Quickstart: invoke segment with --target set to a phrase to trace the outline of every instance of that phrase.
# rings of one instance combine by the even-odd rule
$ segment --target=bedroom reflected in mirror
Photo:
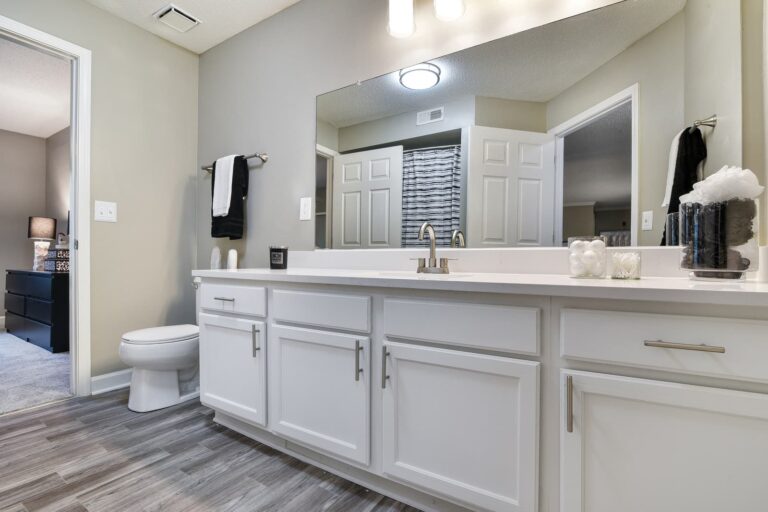
[[[679,211],[679,198],[697,182],[726,165],[742,166],[742,138],[758,136],[742,128],[742,107],[762,85],[742,87],[742,44],[762,38],[742,23],[740,2],[713,2],[698,0],[646,0],[621,2],[386,74],[317,97],[316,198],[316,248],[346,249],[420,247],[428,243],[418,240],[418,228],[427,221],[435,228],[438,246],[448,247],[454,230],[463,230],[468,248],[565,246],[569,237],[604,237],[610,247],[663,245],[667,215]]]

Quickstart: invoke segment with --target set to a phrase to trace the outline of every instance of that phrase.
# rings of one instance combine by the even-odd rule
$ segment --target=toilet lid
[[[193,339],[199,336],[199,330],[198,326],[189,324],[178,325],[158,327],[137,330],[126,333],[122,336],[123,341],[136,344],[146,344],[163,343]]]

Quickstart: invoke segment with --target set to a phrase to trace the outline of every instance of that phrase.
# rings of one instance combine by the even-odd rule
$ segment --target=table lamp
[[[45,261],[51,241],[55,239],[56,235],[56,219],[43,217],[29,217],[28,234],[28,238],[34,241],[34,252],[33,271],[44,271],[44,265]]]

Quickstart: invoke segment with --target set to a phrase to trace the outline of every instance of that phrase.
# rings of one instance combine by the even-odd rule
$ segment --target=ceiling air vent
[[[416,125],[422,125],[435,122],[442,121],[444,118],[444,107],[439,107],[433,109],[417,112]]]
[[[183,11],[173,4],[170,4],[162,8],[154,14],[154,17],[166,25],[178,31],[183,33],[190,30],[200,23],[200,21],[191,15]]]

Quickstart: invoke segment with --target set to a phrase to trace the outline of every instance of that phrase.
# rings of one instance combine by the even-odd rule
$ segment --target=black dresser
[[[8,270],[6,274],[5,297],[6,316],[5,321],[7,331],[15,336],[53,352],[69,352],[69,274],[59,273]]]

